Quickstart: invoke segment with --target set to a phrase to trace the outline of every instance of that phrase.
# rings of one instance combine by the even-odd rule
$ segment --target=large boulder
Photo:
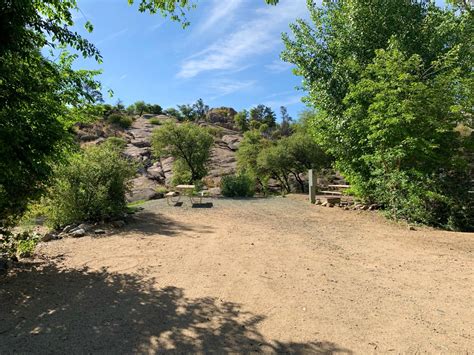
[[[132,202],[143,200],[147,201],[148,200],[156,199],[161,197],[161,194],[156,191],[159,185],[157,181],[150,179],[145,176],[140,176],[132,180],[133,185],[131,193],[127,195],[127,201]]]
[[[224,135],[221,140],[222,140],[223,144],[224,142],[230,150],[234,151],[238,150],[239,145],[242,140],[242,136],[238,135]]]
[[[227,107],[221,107],[219,108],[214,108],[208,111],[206,118],[207,121],[213,124],[217,124],[230,129],[234,128],[234,117],[237,113],[233,108]]]

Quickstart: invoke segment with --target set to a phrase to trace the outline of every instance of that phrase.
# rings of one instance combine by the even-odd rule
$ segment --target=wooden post
[[[309,197],[310,203],[314,204],[316,201],[316,171],[312,169],[311,169],[309,170],[308,171],[309,191]]]

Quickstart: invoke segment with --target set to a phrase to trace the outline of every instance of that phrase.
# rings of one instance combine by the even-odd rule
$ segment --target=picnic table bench
[[[331,184],[326,186],[328,189],[329,190],[320,191],[319,192],[324,194],[328,194],[340,196],[343,194],[341,190],[342,190],[346,189],[350,187],[350,185],[331,185]],[[329,189],[333,189],[331,190],[330,191]]]
[[[200,191],[194,194],[195,185],[178,185],[174,188],[178,191],[171,191],[164,195],[166,196],[168,205],[174,204],[178,203],[183,195],[187,195],[189,197],[191,204],[201,204],[203,199],[206,195],[206,191]]]

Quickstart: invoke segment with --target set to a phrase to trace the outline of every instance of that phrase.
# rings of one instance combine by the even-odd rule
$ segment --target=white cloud
[[[181,68],[177,76],[181,78],[191,78],[198,75],[203,72],[218,70],[234,70],[244,65],[248,65],[248,60],[253,57],[270,51],[278,46],[281,42],[280,32],[286,30],[286,26],[296,18],[304,15],[306,12],[305,0],[282,0],[278,6],[269,6],[259,9],[254,12],[254,18],[240,25],[237,30],[212,44],[203,50],[189,57],[182,63]]]
[[[301,103],[302,96],[300,95],[291,95],[278,100],[272,100],[265,102],[264,101],[264,105],[272,107],[291,106],[296,104]]]
[[[210,15],[206,19],[197,29],[198,32],[203,32],[209,29],[220,21],[223,20],[228,23],[234,16],[238,8],[243,2],[243,0],[228,0],[224,1],[220,0],[212,0],[212,7]]]
[[[275,60],[270,64],[266,65],[265,68],[274,73],[280,73],[290,69],[291,67],[292,69],[292,64],[285,62],[284,62],[281,60]]]
[[[113,40],[123,35],[128,32],[128,28],[126,28],[119,31],[115,32],[100,40],[95,43],[98,45]]]
[[[239,81],[237,80],[224,79],[220,80],[215,80],[211,82],[208,86],[209,90],[216,95],[211,98],[216,100],[216,98],[231,94],[235,92],[254,87],[256,83],[256,80]]]
[[[157,30],[159,28],[164,24],[164,22],[160,22],[158,23],[153,25],[148,28],[148,32],[153,32]]]
[[[127,74],[122,74],[124,75],[120,76],[119,80],[125,80],[123,79],[127,78]]]

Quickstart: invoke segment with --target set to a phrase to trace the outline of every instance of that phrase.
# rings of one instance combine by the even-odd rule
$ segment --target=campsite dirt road
[[[452,233],[427,229],[410,230],[405,226],[386,221],[375,212],[355,212],[309,205],[292,197],[244,200],[214,199],[212,208],[169,207],[164,200],[148,202],[135,220],[118,233],[101,237],[59,240],[39,245],[38,252],[44,258],[24,267],[0,282],[0,353],[19,352],[95,353],[153,353],[164,350],[239,352],[247,351],[340,353],[466,353],[474,349],[474,323],[473,305],[474,265],[473,261],[474,235],[464,233]]]

